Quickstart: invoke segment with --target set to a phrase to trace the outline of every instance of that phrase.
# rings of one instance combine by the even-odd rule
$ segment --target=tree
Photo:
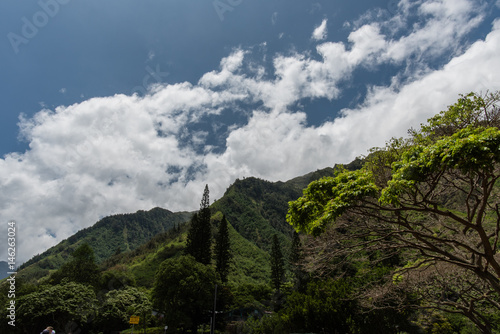
[[[72,259],[66,263],[57,271],[51,276],[51,282],[58,285],[65,277],[70,281],[76,282],[84,284],[88,284],[94,287],[98,286],[100,279],[100,272],[99,268],[95,262],[95,256],[93,250],[87,243],[84,243],[76,249],[72,254]]]
[[[99,305],[98,328],[105,333],[114,333],[118,330],[128,329],[130,327],[129,322],[130,316],[133,315],[140,316],[140,322],[142,325],[146,321],[145,316],[150,316],[152,309],[152,305],[146,294],[133,287],[129,287],[119,290],[112,290],[106,293],[103,302]]]
[[[283,282],[285,273],[284,262],[283,253],[282,255],[281,246],[279,240],[276,234],[274,234],[273,239],[271,253],[271,282],[273,287],[279,291]]]
[[[230,246],[228,223],[225,216],[223,216],[221,221],[219,227],[218,233],[216,237],[216,241],[214,253],[215,253],[216,269],[217,273],[219,273],[222,282],[226,283],[230,269],[230,265],[232,257]]]
[[[284,309],[280,312],[285,322],[289,328],[289,332],[344,333],[351,333],[354,322],[353,318],[356,313],[357,305],[349,296],[350,288],[348,283],[341,279],[336,281],[330,279],[322,281],[315,281],[308,283],[306,293],[293,292],[287,299]]]
[[[99,284],[99,288],[101,293],[107,291],[115,290],[124,289],[128,287],[132,287],[136,286],[136,280],[133,274],[126,270],[122,267],[117,266],[116,268],[105,271],[101,276]]]
[[[170,258],[161,263],[156,275],[152,292],[153,306],[166,315],[166,320],[168,325],[174,328],[181,327],[188,328],[195,330],[199,324],[208,322],[213,306],[213,296],[215,284],[219,283],[216,278],[215,270],[210,266],[197,262],[191,255],[187,255],[176,258]]]
[[[292,243],[290,250],[290,267],[293,274],[294,274],[297,281],[297,285],[300,285],[302,280],[305,278],[305,273],[301,269],[300,264],[300,260],[301,262],[303,256],[302,251],[302,243],[300,240],[300,236],[297,232],[293,232]]]
[[[310,184],[299,199],[290,203],[287,219],[296,229],[318,236],[326,231],[331,241],[325,250],[333,257],[360,252],[383,250],[403,252],[409,264],[398,271],[396,281],[420,281],[414,292],[420,298],[418,306],[466,315],[483,333],[491,333],[493,324],[489,311],[500,311],[500,259],[497,254],[500,234],[500,207],[498,179],[500,175],[500,112],[498,106],[500,96],[499,92],[480,97],[472,93],[461,97],[458,102],[429,120],[419,131],[411,130],[409,139],[392,139],[384,149],[374,149],[362,168],[355,171],[340,170],[335,177],[324,178]],[[438,284],[444,281],[455,282],[450,291],[440,289]]]
[[[210,221],[211,215],[209,205],[209,192],[208,185],[206,185],[200,205],[200,209],[198,213],[193,215],[187,237],[186,253],[193,256],[197,261],[204,264],[208,264],[211,262],[212,254],[211,248],[212,242],[211,225]]]
[[[74,282],[66,282],[58,285],[46,287],[37,291],[21,297],[16,300],[16,327],[21,327],[26,332],[36,332],[50,324],[64,332],[70,332],[77,329],[81,331],[86,332],[90,327],[97,314],[97,306],[98,302],[95,293],[91,287],[86,285]]]

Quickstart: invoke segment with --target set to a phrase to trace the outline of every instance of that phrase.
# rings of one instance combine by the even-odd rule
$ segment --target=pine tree
[[[292,242],[290,250],[289,262],[291,271],[295,277],[295,283],[297,288],[299,288],[306,282],[308,277],[307,273],[302,270],[300,263],[303,258],[302,245],[299,234],[300,233],[294,232],[292,239]]]
[[[284,260],[282,252],[280,243],[276,234],[274,234],[273,239],[271,253],[271,282],[274,288],[279,291],[281,287],[282,283],[284,279],[285,270],[284,265]]]
[[[223,283],[226,283],[230,268],[230,263],[232,258],[232,254],[230,249],[230,245],[228,225],[226,218],[223,215],[216,238],[215,250],[216,270],[219,274]]]
[[[188,233],[187,240],[186,253],[191,255],[199,262],[205,264],[210,264],[212,255],[211,248],[212,240],[210,218],[211,215],[209,205],[209,192],[208,185],[206,185],[201,202],[199,212],[193,215]]]

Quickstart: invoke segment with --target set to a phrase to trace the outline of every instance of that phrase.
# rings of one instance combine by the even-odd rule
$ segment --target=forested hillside
[[[155,275],[161,263],[168,259],[183,257],[185,253],[186,239],[193,213],[185,212],[174,213],[162,208],[155,208],[149,211],[141,211],[131,214],[121,214],[103,218],[94,225],[79,232],[22,265],[17,276],[18,285],[31,291],[36,286],[42,287],[46,284],[58,286],[64,283],[65,271],[73,271],[78,269],[69,269],[74,260],[74,252],[87,244],[93,252],[93,260],[101,272],[99,282],[93,282],[95,288],[108,291],[110,283],[113,288],[136,287],[145,291],[150,290],[155,282]],[[232,260],[230,266],[228,285],[232,287],[231,302],[234,307],[243,310],[241,314],[258,309],[262,311],[269,306],[272,290],[269,285],[271,278],[270,252],[273,235],[278,235],[286,263],[290,251],[293,229],[285,220],[289,201],[299,198],[303,187],[313,180],[326,175],[333,175],[333,168],[327,168],[294,179],[288,182],[271,182],[255,178],[249,178],[238,180],[228,188],[224,196],[210,206],[211,214],[212,236],[214,236],[223,217],[228,221]],[[23,326],[26,331],[31,326]]]
[[[175,213],[161,208],[155,208],[148,211],[139,211],[133,214],[120,214],[106,217],[90,227],[82,230],[43,253],[35,256],[21,266],[19,276],[28,279],[38,279],[47,275],[50,271],[58,268],[69,259],[71,253],[80,245],[84,243],[89,244],[94,251],[97,262],[101,262],[114,254],[135,249],[158,234],[169,230],[188,220],[192,213],[184,212]]]
[[[324,176],[333,175],[333,168],[326,168],[286,182],[271,182],[251,177],[241,180],[237,180],[226,191],[223,197],[211,205],[213,215],[218,212],[225,215],[231,225],[232,237],[239,250],[238,263],[247,262],[251,259],[265,257],[270,249],[273,234],[277,233],[285,248],[289,248],[293,229],[285,220],[289,202],[301,196],[302,190],[309,182]],[[105,217],[91,227],[82,230],[66,240],[29,260],[21,266],[19,276],[28,280],[42,278],[58,268],[70,258],[70,253],[83,243],[87,243],[94,251],[97,263],[101,263],[113,257],[115,262],[120,258],[130,258],[135,254],[147,252],[143,249],[155,249],[172,229],[180,230],[180,226],[189,221],[193,213],[187,212],[178,212],[174,213],[162,208],[155,208],[148,211],[140,211],[130,214],[121,214]],[[266,272],[270,269],[267,263],[256,267]],[[257,272],[260,271],[246,268],[242,272]],[[179,245],[183,245],[182,236],[178,241]],[[147,281],[152,281],[153,277],[149,277]],[[261,253],[258,257],[254,251]]]

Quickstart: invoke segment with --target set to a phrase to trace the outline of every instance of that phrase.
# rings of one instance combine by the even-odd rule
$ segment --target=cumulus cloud
[[[436,57],[450,51],[461,47],[460,43],[463,37],[482,22],[484,18],[484,10],[487,3],[476,2],[465,0],[443,0],[439,1],[419,1],[412,4],[407,3],[406,7],[417,7],[416,10],[421,17],[428,18],[422,23],[414,25],[413,30],[401,39],[389,42],[389,46],[384,51],[382,56],[386,59],[390,59],[396,62],[400,62],[409,57],[415,55],[419,57]],[[401,22],[401,17],[397,16],[386,23],[385,26],[391,25],[400,26],[394,22]],[[410,15],[411,10],[407,9],[404,13],[404,17]]]
[[[264,67],[246,60],[251,50],[237,49],[221,60],[219,68],[204,75],[194,84],[186,82],[153,86],[147,95],[118,95],[91,99],[74,105],[41,110],[33,118],[20,118],[20,131],[31,147],[24,153],[10,153],[0,160],[0,217],[4,222],[14,218],[18,223],[18,258],[23,261],[109,214],[128,212],[160,206],[173,210],[196,210],[205,184],[209,184],[212,198],[218,198],[237,177],[255,176],[274,181],[285,180],[320,168],[350,161],[374,146],[382,146],[391,136],[404,136],[408,128],[417,125],[455,101],[459,94],[471,91],[500,89],[500,84],[494,74],[500,71],[497,56],[500,52],[500,20],[495,21],[487,37],[463,48],[455,47],[478,23],[471,23],[470,1],[423,1],[414,15],[422,15],[422,24],[407,31],[387,29],[385,21],[374,21],[354,26],[346,42],[323,42],[310,52],[273,56],[273,73],[266,73]],[[396,76],[390,86],[368,86],[368,94],[360,105],[341,110],[341,116],[318,126],[308,125],[306,112],[294,110],[294,104],[304,99],[336,99],[342,94],[343,84],[352,77],[355,70],[404,60],[410,62],[418,51],[408,40],[428,41],[421,46],[429,53],[443,54],[442,44],[451,60],[437,69],[411,74],[403,65],[404,81]],[[246,122],[203,128],[194,126],[210,120],[213,124],[224,123],[223,115],[226,110],[243,111]],[[435,20],[444,17],[461,32],[433,35]],[[212,131],[222,129],[224,146],[217,150],[206,142]],[[477,9],[472,21],[481,19],[484,13]],[[402,11],[398,14],[401,22],[410,11]]]
[[[312,34],[312,39],[317,41],[326,39],[327,35],[327,19],[323,19],[322,23],[316,28],[315,29]]]

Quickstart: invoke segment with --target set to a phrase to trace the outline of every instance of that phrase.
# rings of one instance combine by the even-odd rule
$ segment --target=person
[[[55,334],[55,331],[54,331],[52,326],[48,326],[47,328],[43,330],[40,334]]]

